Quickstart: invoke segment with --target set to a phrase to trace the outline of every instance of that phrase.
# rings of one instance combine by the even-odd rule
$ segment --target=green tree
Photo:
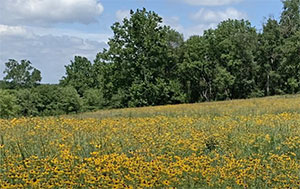
[[[1,90],[0,88],[0,118],[8,118],[12,117],[17,116],[19,112],[19,108],[20,108],[17,104],[17,100],[15,96],[15,95],[12,94],[5,90]]]
[[[113,91],[115,90],[114,83],[113,72],[112,74],[113,63],[106,60],[110,59],[106,56],[108,55],[107,50],[102,51],[104,52],[99,52],[97,55],[93,65],[93,71],[95,75],[95,89],[99,90],[103,96],[105,102],[104,106],[112,105],[111,101],[112,97],[115,92]]]
[[[178,55],[173,50],[178,48],[183,42],[182,35],[178,34],[166,26],[161,26],[162,18],[152,11],[148,11],[144,10],[131,11],[131,16],[129,19],[125,18],[122,23],[117,22],[111,27],[115,35],[108,41],[109,49],[99,54],[98,59],[99,63],[95,62],[99,67],[105,68],[106,71],[109,71],[109,76],[105,78],[99,77],[107,81],[106,86],[106,91],[111,94],[107,96],[116,104],[121,107],[132,106],[142,106],[159,104],[172,103],[172,99],[171,95],[179,94],[164,86],[168,86],[175,76]],[[105,67],[103,64],[109,64]]]
[[[282,66],[280,68],[280,73],[282,78],[284,82],[282,88],[285,92],[286,93],[296,93],[300,91],[300,30],[297,32],[292,36],[284,41],[284,45],[282,46],[283,56]]]
[[[58,95],[60,100],[57,103],[59,104],[59,108],[61,111],[62,109],[64,113],[68,114],[73,113],[77,113],[81,111],[82,107],[82,101],[80,97],[75,88],[71,86],[66,86],[68,87],[61,87],[56,91],[60,94]]]
[[[11,59],[9,59],[9,61],[5,63],[6,67],[3,73],[6,74],[4,78],[4,81],[8,81],[12,83],[14,86],[31,87],[40,82],[42,78],[41,76],[41,72],[32,66],[30,61],[26,60],[21,60],[21,62],[20,63],[15,60]]]
[[[281,31],[283,39],[283,43],[281,47],[283,58],[280,68],[281,82],[281,89],[286,93],[295,93],[299,91],[300,84],[299,75],[299,63],[300,65],[299,56],[300,52],[299,47],[299,43],[300,21],[300,0],[283,0],[283,11],[281,15],[280,22]]]
[[[5,81],[1,80],[0,81],[0,89],[8,89],[9,87],[9,83]]]
[[[45,116],[54,115],[64,114],[75,113],[80,112],[82,107],[82,103],[80,98],[76,90],[76,89],[71,86],[62,87],[55,85],[42,85],[32,89],[31,93],[36,97],[34,101],[34,104],[36,108],[39,113],[39,115]]]
[[[281,25],[282,33],[284,38],[287,38],[293,35],[298,31],[300,30],[300,0],[283,0],[283,10],[281,14],[280,25]]]
[[[90,88],[94,87],[94,77],[93,68],[91,63],[87,58],[79,56],[75,56],[74,60],[73,62],[72,60],[70,65],[65,66],[66,70],[66,76],[64,76],[61,81],[60,79],[60,84],[63,86],[68,86],[68,85],[72,86],[76,89],[80,96],[83,96],[84,91]]]
[[[185,44],[184,49],[183,63],[179,65],[180,69],[180,75],[184,84],[185,88],[185,92],[188,98],[188,102],[208,101],[215,100],[225,99],[229,97],[229,91],[227,91],[228,87],[232,84],[233,77],[221,66],[217,62],[213,60],[213,54],[209,54],[213,46],[211,43],[213,43],[212,39],[212,30],[210,30],[205,32],[204,36],[193,36],[188,39]]]
[[[260,72],[259,74],[261,79],[259,80],[261,88],[265,90],[265,95],[270,96],[268,95],[282,94],[282,91],[280,69],[282,66],[281,61],[282,63],[282,50],[281,48],[282,44],[282,40],[280,27],[279,23],[275,20],[270,17],[263,26],[263,32],[259,36],[259,44],[257,54],[257,60],[260,66]]]
[[[179,65],[180,71],[180,75],[183,82],[183,86],[185,86],[185,92],[187,93],[187,97],[189,102],[195,102],[207,100],[207,101],[211,99],[212,93],[212,87],[213,73],[215,69],[215,65],[208,60],[207,53],[208,48],[207,43],[204,37],[198,36],[191,36],[185,43],[184,47],[183,63]]]
[[[258,87],[257,82],[259,79],[258,70],[259,72],[259,66],[255,60],[256,50],[257,52],[258,37],[255,28],[251,26],[250,21],[240,20],[230,20],[221,22],[218,26],[216,30],[212,31],[210,39],[210,51],[209,57],[223,69],[225,69],[229,73],[233,84],[228,86],[229,95],[231,99],[240,98],[246,98],[254,96],[260,96],[261,92]]]
[[[93,110],[102,109],[104,106],[105,105],[105,101],[102,90],[98,89],[89,89],[85,91],[83,97],[83,109],[89,111]]]
[[[20,114],[23,116],[36,116],[40,115],[40,111],[39,113],[37,107],[38,98],[39,96],[31,89],[20,89],[15,92],[17,98],[17,102],[20,107]]]

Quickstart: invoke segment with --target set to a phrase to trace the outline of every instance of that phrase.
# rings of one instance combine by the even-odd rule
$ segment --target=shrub
[[[19,106],[17,105],[17,101],[16,97],[12,94],[5,90],[0,90],[0,117],[3,118],[7,118],[17,116],[19,112]]]
[[[83,108],[84,112],[86,110],[91,111],[89,110],[94,110],[103,108],[105,104],[105,100],[104,99],[102,90],[98,89],[89,89],[85,91],[83,95]]]

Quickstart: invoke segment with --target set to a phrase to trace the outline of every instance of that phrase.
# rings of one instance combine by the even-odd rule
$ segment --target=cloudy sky
[[[144,8],[157,12],[164,20],[164,24],[168,25],[180,32],[187,38],[192,35],[201,35],[203,31],[209,28],[214,28],[221,21],[229,18],[236,19],[248,19],[259,31],[266,17],[272,16],[278,20],[282,7],[281,0],[0,0],[0,79],[3,78],[4,63],[11,59],[19,60],[24,59],[30,60],[35,68],[41,70],[43,79],[41,83],[57,83],[65,73],[64,65],[68,65],[75,55],[85,56],[92,61],[94,60],[96,53],[107,47],[106,43],[108,39],[112,34],[110,27],[115,21],[120,21],[129,14],[130,9]]]

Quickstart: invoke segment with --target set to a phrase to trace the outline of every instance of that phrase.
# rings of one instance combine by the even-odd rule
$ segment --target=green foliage
[[[214,61],[211,59],[214,57],[210,57],[209,50],[211,33],[208,31],[205,36],[193,36],[186,41],[184,48],[183,63],[179,65],[180,75],[182,81],[185,88],[185,92],[188,96],[187,97],[189,102],[194,102],[216,100],[225,99],[228,92],[226,94],[226,87],[231,84],[232,76],[224,69]]]
[[[283,54],[283,58],[281,70],[281,76],[282,78],[285,82],[282,87],[285,93],[296,93],[300,91],[300,29],[298,32],[289,38],[285,40],[285,42],[283,46],[282,47]]]
[[[261,89],[263,89],[264,93],[266,96],[279,94],[283,93],[281,91],[281,71],[280,73],[282,58],[282,48],[281,50],[282,43],[282,39],[280,27],[279,23],[275,20],[270,17],[263,26],[263,33],[259,35],[259,44],[257,54],[257,61],[260,67],[259,73],[260,79],[258,84]]]
[[[151,82],[144,82],[136,83],[138,82],[133,83],[129,90],[129,96],[128,94],[129,102],[129,107],[139,107],[151,105],[157,105],[170,104],[174,102],[175,101],[181,101],[182,97],[178,96],[178,97],[174,95],[179,90],[175,88],[170,87],[173,85],[173,86],[178,87],[175,82],[171,81],[169,82],[161,78],[157,78],[156,80],[150,83]]]
[[[58,103],[60,104],[59,109],[64,111],[62,112],[67,114],[72,113],[77,113],[81,110],[82,104],[82,102],[79,95],[76,90],[76,89],[70,86],[67,87],[59,88],[58,92],[62,93],[60,95],[61,100]]]
[[[256,29],[252,27],[249,21],[241,20],[227,20],[220,23],[217,28],[205,31],[203,36],[192,36],[185,42],[182,35],[168,27],[162,25],[162,19],[155,13],[144,9],[131,12],[131,17],[124,19],[122,23],[117,22],[112,27],[114,35],[108,42],[109,48],[98,54],[92,66],[94,75],[94,87],[101,90],[100,98],[104,98],[105,106],[117,108],[167,104],[172,103],[209,101],[242,98],[257,97],[288,93],[295,93],[299,91],[298,44],[298,26],[299,0],[286,0],[280,22],[270,18],[263,26],[263,33],[257,33]],[[294,27],[294,31],[286,35],[283,30],[290,30]],[[90,100],[86,100],[86,104],[95,104]],[[88,99],[96,99],[93,97],[85,98]]]
[[[19,106],[17,105],[17,101],[16,97],[12,94],[5,90],[1,90],[0,88],[0,118],[5,118],[14,117],[18,115],[19,111]]]
[[[204,97],[201,95],[203,90],[200,89],[200,81],[204,75],[202,75],[203,71],[199,69],[204,68],[199,64],[204,63],[198,60],[202,60],[205,55],[204,38],[199,36],[191,36],[185,43],[183,47],[184,48],[183,63],[179,64],[179,68],[180,78],[183,84],[185,92],[187,96],[189,102],[195,102],[199,101]]]
[[[179,58],[176,51],[183,43],[183,36],[168,27],[161,25],[163,19],[155,13],[144,9],[135,12],[131,11],[131,19],[124,18],[123,23],[115,23],[112,27],[114,35],[108,42],[109,48],[98,55],[95,63],[101,71],[96,71],[104,89],[104,96],[108,97],[113,107],[142,106],[161,104],[172,102],[172,97],[168,94],[172,92],[168,87],[175,76],[177,62]],[[103,63],[109,64],[103,67]]]
[[[8,82],[0,80],[0,89],[7,89],[8,87]]]
[[[300,30],[300,0],[283,0],[283,10],[281,14],[280,24],[281,26],[281,30],[284,38],[288,38],[293,35],[298,31]]]
[[[231,75],[233,80],[232,85],[229,85],[228,88],[230,98],[246,98],[250,95],[253,90],[256,90],[256,78],[258,70],[258,66],[255,60],[255,53],[257,49],[257,36],[256,29],[252,27],[249,21],[240,20],[227,20],[218,25],[217,29],[210,34],[214,36],[209,38],[211,39],[210,43],[211,51],[216,53],[212,58],[213,61],[218,63],[222,67],[226,69]]]
[[[36,84],[40,82],[42,78],[41,76],[41,72],[33,67],[31,66],[31,62],[27,60],[21,60],[21,62],[20,63],[15,60],[11,59],[9,59],[9,61],[5,63],[6,68],[5,69],[3,73],[6,74],[4,78],[4,81],[8,81],[12,83],[14,86],[19,87],[17,86],[26,87],[32,87]]]
[[[31,90],[33,89],[20,89],[15,92],[17,98],[17,102],[20,107],[20,114],[24,116],[36,116],[40,115],[40,113],[37,108],[38,97],[37,93],[35,93]]]
[[[74,87],[81,96],[83,95],[84,91],[94,86],[94,77],[92,65],[90,61],[86,58],[85,57],[75,56],[74,60],[73,62],[72,60],[70,65],[65,66],[66,70],[66,74],[60,82],[61,86],[65,86],[69,85]]]
[[[254,62],[257,43],[257,34],[255,28],[251,27],[249,21],[227,20],[218,25],[217,29],[205,31],[204,36],[193,36],[186,41],[184,49],[183,63],[179,65],[181,73],[181,76],[189,102],[207,101],[214,100],[221,100],[229,98],[245,98],[249,97],[253,90],[257,90],[256,81],[256,77],[258,69],[258,65]]]
[[[85,91],[83,95],[83,110],[85,111],[89,111],[93,110],[102,109],[104,107],[105,103],[105,99],[104,99],[102,90],[98,89],[89,89]]]
[[[106,50],[105,49],[103,53],[98,53],[95,60],[94,59],[93,69],[95,76],[95,88],[101,90],[101,91],[106,102],[105,104],[107,105],[112,106],[112,98],[117,89],[114,86],[113,82],[115,81],[112,75],[112,64],[106,60],[108,59],[107,55]],[[110,102],[111,103],[107,104],[108,99]]]
[[[300,61],[300,42],[299,44],[300,36],[300,0],[283,0],[283,11],[281,15],[280,23],[280,27],[282,35],[283,41],[281,47],[282,55],[282,59],[280,67],[280,72],[281,90],[285,93],[296,93],[300,91],[300,79],[299,75],[300,75],[299,71],[300,69],[299,65]]]
[[[54,85],[41,85],[32,90],[32,93],[36,95],[38,97],[35,101],[35,105],[40,115],[54,115],[63,114],[76,113],[80,111],[81,109],[82,103],[80,98],[77,92],[73,87],[69,86],[65,87],[61,87]]]

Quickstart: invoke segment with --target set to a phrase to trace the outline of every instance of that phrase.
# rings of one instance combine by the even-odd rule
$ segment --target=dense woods
[[[300,0],[284,0],[283,9],[280,19],[268,18],[263,25],[262,31],[258,31],[248,20],[227,20],[220,23],[217,28],[206,30],[202,36],[192,36],[184,41],[183,35],[168,26],[162,25],[162,18],[154,12],[144,9],[131,12],[131,18],[125,18],[122,23],[116,22],[111,28],[114,34],[108,43],[109,48],[98,53],[93,63],[86,58],[77,56],[66,67],[66,74],[60,81],[59,85],[40,85],[41,75],[40,71],[32,67],[29,61],[23,60],[19,63],[14,60],[9,60],[6,64],[4,81],[0,82],[0,117],[7,117],[21,115],[25,116],[54,115],[108,108],[136,107],[169,104],[186,103],[257,97],[286,94],[292,94],[300,92]]]

